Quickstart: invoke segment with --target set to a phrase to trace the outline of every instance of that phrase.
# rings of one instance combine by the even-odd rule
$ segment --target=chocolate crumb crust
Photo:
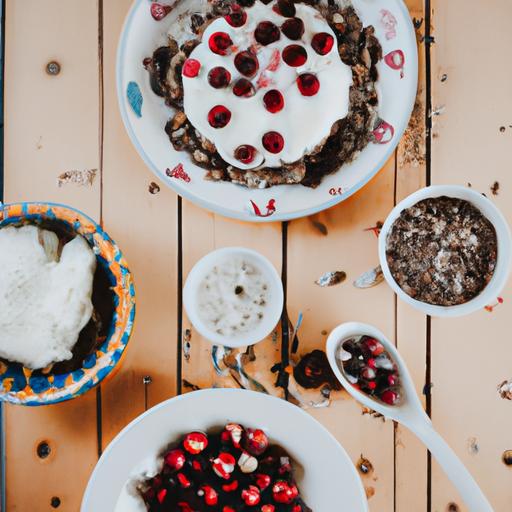
[[[414,299],[433,305],[450,306],[466,303],[481,293],[492,277],[497,262],[497,236],[494,226],[476,207],[467,201],[460,199],[443,196],[423,200],[404,210],[392,225],[386,241],[386,255],[391,274],[401,288]]]
[[[319,185],[324,176],[337,171],[342,165],[351,161],[372,139],[372,132],[379,121],[377,113],[378,98],[375,86],[378,77],[377,64],[382,58],[382,49],[376,37],[372,26],[364,27],[353,6],[341,7],[331,2],[326,5],[317,0],[308,0],[304,2],[318,10],[327,21],[336,36],[341,60],[352,69],[353,81],[349,95],[350,106],[348,116],[334,123],[329,136],[312,151],[296,162],[282,165],[280,169],[264,167],[259,169],[241,170],[225,162],[218,153],[214,144],[200,134],[189,121],[183,109],[183,88],[181,74],[183,63],[200,41],[201,35],[211,21],[230,12],[232,4],[237,3],[247,8],[254,4],[254,0],[239,1],[231,0],[209,0],[207,10],[204,14],[195,14],[190,17],[190,28],[199,36],[180,45],[170,37],[167,45],[156,49],[151,58],[145,59],[144,64],[149,73],[151,87],[156,94],[165,98],[167,104],[176,109],[176,113],[167,123],[165,129],[175,150],[189,152],[195,163],[206,170],[205,178],[214,181],[228,181],[251,188],[265,188],[280,184],[300,184],[313,188]]]

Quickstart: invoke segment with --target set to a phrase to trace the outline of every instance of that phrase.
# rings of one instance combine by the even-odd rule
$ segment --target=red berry
[[[191,78],[196,77],[199,73],[201,66],[200,62],[198,60],[191,58],[190,58],[186,60],[185,61],[182,68],[182,74],[187,77]]]
[[[284,146],[284,139],[280,133],[274,131],[265,133],[262,138],[262,143],[265,149],[269,152],[275,154],[281,152]]]
[[[214,32],[210,37],[208,42],[210,50],[214,53],[221,55],[226,55],[229,48],[233,45],[232,41],[230,37],[227,33],[223,32]]]
[[[296,13],[296,9],[293,0],[278,0],[276,4],[273,8],[275,12],[285,17],[294,17]]]
[[[318,79],[314,74],[309,73],[305,73],[297,76],[297,84],[300,91],[303,96],[312,96],[318,93],[320,87],[320,83]]]
[[[163,5],[155,2],[151,4],[151,6],[150,11],[153,18],[157,21],[159,21],[169,14],[172,9],[172,6],[168,5]]]
[[[240,6],[236,4],[232,4],[230,14],[226,15],[225,18],[228,24],[236,28],[243,26],[246,22],[247,16],[246,12],[240,8]]]
[[[257,505],[260,500],[260,490],[255,486],[251,485],[246,489],[242,490],[241,495],[242,499],[246,505],[251,506]]]
[[[278,112],[284,108],[284,100],[283,96],[280,91],[274,89],[265,93],[263,100],[265,107],[269,112],[274,113]]]
[[[263,21],[258,24],[255,30],[255,38],[257,42],[265,46],[275,42],[280,39],[280,31],[278,27],[273,23],[269,21]]]
[[[256,92],[254,87],[252,83],[248,80],[244,78],[240,78],[233,86],[233,92],[236,96],[241,97],[249,97],[254,96],[255,92]]]
[[[223,67],[219,66],[211,69],[208,75],[208,81],[211,86],[217,89],[223,88],[228,86],[231,79],[231,75],[229,71]]]
[[[297,45],[290,45],[283,49],[282,56],[285,63],[292,67],[297,67],[301,66],[305,64],[307,60],[307,53],[304,47]]]
[[[287,20],[282,24],[281,29],[284,35],[288,38],[292,40],[299,40],[304,33],[304,25],[303,21],[299,18],[292,18]]]
[[[183,451],[179,449],[173,449],[166,454],[164,458],[165,463],[172,469],[178,471],[183,468],[186,461],[185,455]]]
[[[255,481],[258,487],[262,490],[266,489],[270,484],[271,482],[271,478],[269,475],[263,474],[256,474],[256,481]]]
[[[323,32],[322,33],[318,33],[313,36],[311,43],[312,48],[320,55],[325,55],[330,52],[334,44],[334,40],[333,36],[327,33]]]
[[[258,456],[264,453],[269,445],[269,441],[267,436],[263,430],[259,429],[250,429],[250,428],[246,430],[244,440],[244,447],[251,455]],[[280,135],[275,132],[269,132],[267,135],[274,133],[283,139]]]
[[[385,390],[381,395],[380,397],[383,402],[389,405],[394,405],[398,402],[399,398],[399,395],[395,392],[391,390]]]
[[[208,116],[208,121],[211,126],[215,128],[222,128],[226,126],[229,122],[231,118],[231,112],[225,107],[221,105],[216,105],[209,111]]]
[[[205,502],[207,505],[212,506],[217,505],[218,501],[218,495],[216,491],[212,487],[207,485],[203,485],[200,490],[203,494]]]
[[[297,498],[299,494],[297,488],[294,484],[290,484],[285,481],[277,481],[274,485],[272,490],[274,499],[277,503],[290,504]]]
[[[163,503],[167,494],[167,489],[163,488],[164,489],[159,490],[157,494],[157,498],[159,503]]]
[[[214,459],[212,464],[214,472],[221,478],[228,480],[233,472],[235,468],[236,461],[234,457],[229,453],[225,452],[221,452],[218,457]]]
[[[234,155],[236,159],[245,164],[250,164],[254,159],[257,149],[250,145],[239,145],[235,150]]]
[[[240,73],[248,77],[253,77],[256,73],[259,67],[259,64],[257,58],[251,52],[247,51],[242,51],[235,56],[234,62],[235,66]]]
[[[208,445],[208,439],[205,433],[199,432],[191,432],[185,436],[183,443],[185,450],[190,453],[195,455],[201,453]]]

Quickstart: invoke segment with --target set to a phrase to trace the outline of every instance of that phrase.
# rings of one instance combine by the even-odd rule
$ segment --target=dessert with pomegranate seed
[[[85,239],[71,230],[67,225],[56,220],[33,224],[11,225],[0,228],[0,327],[0,360],[5,363],[17,363],[33,371],[31,376],[35,377],[40,373],[64,373],[80,368],[85,358],[93,352],[98,343],[107,332],[114,310],[114,304],[108,276],[97,262],[95,255]]]
[[[443,196],[423,200],[402,211],[391,227],[386,242],[386,256],[390,271],[397,284],[411,297],[425,303],[442,306],[451,306],[465,303],[479,295],[492,278],[496,266],[497,256],[497,237],[495,229],[491,222],[471,203],[462,199]]]
[[[400,403],[402,394],[397,366],[380,341],[372,337],[361,335],[363,336],[349,338],[340,343],[336,356],[339,365],[348,381],[355,387],[364,393],[383,402],[388,405],[396,405]]]
[[[246,0],[209,0],[201,14],[182,15],[169,31],[168,44],[156,49],[152,57],[144,60],[154,92],[165,98],[166,103],[176,111],[165,127],[174,149],[188,151],[196,164],[206,169],[206,179],[218,181],[229,181],[249,187],[264,188],[279,184],[300,184],[316,187],[325,175],[335,172],[345,163],[350,161],[369,143],[378,120],[377,110],[378,100],[375,84],[378,78],[376,65],[383,55],[372,26],[364,27],[353,7],[346,2],[342,8],[332,2],[327,5],[316,0],[306,2]]]
[[[180,442],[172,445],[163,452],[158,473],[137,483],[137,488],[148,512],[241,512],[245,511],[264,512],[312,512],[303,501],[294,478],[292,462],[285,450],[276,445],[272,445],[263,430],[246,428],[236,424],[229,424],[219,433],[190,432],[183,437]]]

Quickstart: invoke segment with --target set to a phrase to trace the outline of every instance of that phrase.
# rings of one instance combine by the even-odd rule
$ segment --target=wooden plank
[[[377,239],[373,232],[364,230],[383,220],[393,206],[394,192],[394,159],[392,158],[381,172],[364,188],[346,201],[316,216],[315,220],[324,224],[328,232],[327,237],[316,229],[308,218],[290,222],[288,241],[288,310],[293,323],[300,311],[305,315],[300,334],[299,354],[303,355],[314,349],[323,349],[327,333],[341,322],[355,320],[374,324],[393,340],[394,334],[394,299],[391,290],[383,284],[367,290],[356,289],[351,282],[362,273],[378,264]],[[364,484],[373,496],[370,503],[373,510],[393,510],[394,462],[393,424],[363,413],[362,409],[344,394],[345,399],[336,401],[328,408],[311,410],[312,414],[325,424],[347,450],[355,463],[361,454],[373,464],[374,472],[363,477]],[[315,282],[325,271],[345,270],[348,278],[342,284],[328,288],[319,287]]]
[[[395,202],[399,202],[408,195],[426,184],[426,135],[425,131],[426,75],[425,50],[424,40],[426,28],[424,5],[422,0],[409,0],[407,4],[414,20],[417,31],[419,62],[419,73],[418,96],[409,126],[397,150],[396,188]],[[427,451],[421,442],[405,428],[397,425],[395,433],[395,512],[409,512],[413,507],[416,512],[427,512],[428,477],[427,470]],[[397,299],[396,306],[396,343],[409,368],[418,394],[424,399],[424,391],[426,368],[426,317]]]
[[[271,261],[280,273],[281,267],[281,225],[277,223],[260,225],[230,220],[200,209],[187,201],[183,201],[183,274],[185,278],[194,264],[203,256],[215,249],[228,246],[243,246],[259,251]],[[227,370],[226,375],[219,375],[212,366],[212,345],[193,328],[184,311],[183,330],[184,351],[182,359],[183,392],[192,390],[188,383],[201,388],[214,386],[239,387]],[[255,346],[256,360],[249,364],[250,375],[263,385],[271,394],[281,394],[281,390],[275,389],[273,385],[275,377],[269,370],[280,358],[280,335],[271,336]]]
[[[119,113],[115,82],[115,63],[118,40],[124,19],[132,2],[128,0],[109,0],[103,2],[104,108],[103,165],[103,216],[105,227],[124,251],[134,276],[137,298],[137,310],[134,332],[121,370],[115,378],[102,386],[103,400],[103,445],[107,444],[128,422],[148,408],[174,395],[176,390],[177,331],[177,195],[156,179],[141,160],[128,138]],[[150,185],[153,181],[157,185],[158,193],[150,193]],[[144,386],[143,379],[150,376],[151,383]]]
[[[472,184],[473,188],[486,194],[499,206],[510,222],[512,218],[510,155],[512,131],[511,67],[506,65],[512,38],[508,23],[512,16],[512,4],[506,0],[498,0],[490,7],[488,2],[480,0],[471,1],[471,9],[464,0],[435,1],[433,3],[435,44],[433,48],[433,102],[432,179],[433,183]],[[502,294],[506,301],[491,313],[484,311],[459,319],[433,319],[432,324],[432,412],[434,424],[466,464],[489,498],[496,511],[510,510],[512,491],[510,484],[510,468],[502,463],[502,453],[510,447],[510,425],[512,421],[512,408],[509,402],[500,398],[496,389],[499,383],[511,377],[510,364],[512,349],[508,337],[510,317],[512,313],[510,282]],[[459,511],[468,510],[437,465],[433,465],[433,510],[445,511],[449,503],[456,503]],[[496,180],[500,186],[499,195],[493,195],[490,189]]]
[[[6,4],[5,160],[5,198],[7,202],[26,200],[46,200],[68,203],[99,219],[100,207],[99,175],[90,186],[65,185],[58,187],[58,176],[67,171],[98,170],[98,123],[99,113],[98,94],[97,25],[98,15],[95,3],[77,0],[19,1],[8,0]],[[7,473],[7,510],[50,510],[52,496],[61,500],[60,511],[78,511],[83,490],[96,459],[96,400],[94,391],[81,398],[55,406],[32,408],[5,406]],[[37,458],[36,450],[40,441],[47,441],[52,450],[46,459]],[[46,64],[54,59],[61,65],[61,73],[53,77],[45,73]],[[27,474],[31,482],[27,489]]]

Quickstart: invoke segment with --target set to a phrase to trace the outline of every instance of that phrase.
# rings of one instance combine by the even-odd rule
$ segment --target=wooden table
[[[78,511],[84,487],[101,451],[130,420],[160,401],[194,387],[239,386],[230,374],[217,375],[211,361],[211,345],[194,330],[181,307],[181,285],[195,261],[216,247],[242,244],[262,252],[281,270],[287,291],[287,311],[292,323],[303,313],[298,356],[325,345],[326,334],[341,321],[360,320],[374,324],[396,343],[410,367],[419,393],[439,430],[471,470],[498,512],[512,511],[512,469],[502,462],[502,453],[511,448],[512,404],[500,397],[496,386],[511,376],[512,346],[506,320],[512,315],[511,286],[503,292],[504,303],[461,319],[429,319],[399,302],[385,283],[365,291],[353,287],[352,280],[377,263],[377,240],[371,228],[384,219],[397,201],[427,183],[453,183],[467,185],[488,195],[512,221],[512,175],[510,167],[512,140],[512,67],[510,63],[512,4],[509,0],[425,0],[407,0],[417,28],[421,72],[417,105],[408,131],[395,154],[371,183],[344,203],[313,217],[282,224],[252,225],[232,221],[202,210],[178,196],[154,178],[130,144],[118,112],[114,71],[118,36],[131,0],[6,0],[5,97],[5,170],[4,201],[45,200],[72,204],[100,221],[125,252],[137,281],[138,307],[136,326],[124,365],[116,378],[81,398],[55,406],[36,408],[3,406],[6,508],[8,512]],[[360,469],[373,512],[466,511],[461,500],[436,463],[429,461],[426,450],[405,429],[367,413],[344,393],[336,393],[330,407],[308,409],[339,439]],[[270,367],[283,359],[288,339],[279,332],[255,347],[255,360],[247,368],[272,394],[283,395],[283,390],[275,387]],[[322,288],[313,283],[324,271],[344,270],[349,278],[337,287]],[[92,179],[82,186],[61,178],[69,170]],[[47,63],[54,61],[61,65],[59,74],[47,74]],[[359,463],[361,455],[372,465],[368,467]]]

